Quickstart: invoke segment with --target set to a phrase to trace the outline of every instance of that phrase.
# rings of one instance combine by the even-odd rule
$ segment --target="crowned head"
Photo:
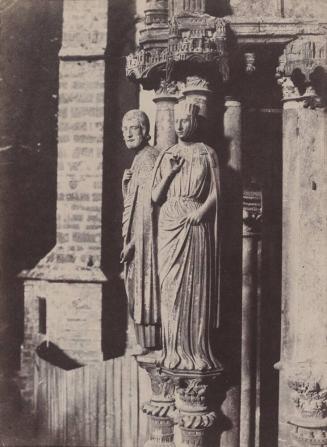
[[[198,120],[199,108],[196,104],[186,101],[184,101],[176,105],[175,110],[175,130],[179,140],[187,142],[192,140],[198,128]]]

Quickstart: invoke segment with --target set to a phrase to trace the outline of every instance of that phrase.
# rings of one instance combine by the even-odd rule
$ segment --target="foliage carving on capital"
[[[189,429],[206,429],[213,426],[217,418],[216,412],[209,409],[208,406],[208,399],[209,383],[204,382],[202,378],[193,378],[191,379],[184,379],[176,388],[176,406],[178,410],[176,418],[179,425],[181,427]]]
[[[291,432],[293,437],[302,445],[313,445],[322,447],[327,445],[327,392],[326,369],[326,364],[312,364],[308,362],[301,364],[296,365],[290,369],[287,374],[288,380],[288,386],[291,391],[291,398],[294,406],[288,422],[291,426]]]
[[[156,94],[158,97],[163,96],[175,96],[177,95],[179,90],[178,87],[177,83],[174,81],[169,82],[166,80],[162,80],[161,79],[159,88],[156,90]]]
[[[323,388],[319,382],[313,378],[304,377],[299,375],[291,379],[288,382],[289,387],[292,391],[292,399],[298,412],[302,417],[309,418],[315,418],[322,419],[327,418],[327,388]]]
[[[161,373],[159,369],[153,365],[142,365],[147,371],[150,377],[152,394],[151,400],[143,405],[143,412],[149,416],[162,417],[174,417],[175,411],[175,397],[174,399],[175,386],[174,382],[172,378],[166,375]]]
[[[296,99],[300,98],[300,93],[298,89],[294,84],[290,77],[280,77],[277,82],[281,86],[282,90],[283,99],[285,100]]]
[[[188,89],[194,89],[209,90],[209,82],[205,79],[202,78],[198,76],[188,76],[186,79],[185,88]]]
[[[299,69],[303,73],[307,80],[309,80],[311,75],[316,68],[320,67],[327,68],[327,40],[325,36],[302,36],[291,42],[286,46],[282,55],[280,58],[280,63],[276,71],[282,76],[292,76],[294,70]]]
[[[276,77],[282,88],[284,100],[296,99],[304,101],[303,106],[313,108],[324,107],[326,103],[327,67],[327,40],[325,36],[302,36],[291,42],[285,47],[284,51],[279,60],[279,65],[276,70]]]

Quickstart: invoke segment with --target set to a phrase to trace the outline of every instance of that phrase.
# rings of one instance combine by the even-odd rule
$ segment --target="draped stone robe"
[[[163,347],[161,363],[165,368],[197,371],[210,370],[222,367],[212,353],[210,337],[211,328],[218,324],[219,254],[219,242],[220,236],[218,227],[219,195],[219,173],[217,156],[213,150],[202,143],[194,143],[188,146],[176,145],[164,151],[158,159],[154,172],[153,188],[169,173],[170,158],[176,154],[186,159],[180,171],[175,175],[168,188],[165,199],[160,209],[158,225],[158,265],[161,301],[162,337]],[[199,225],[186,224],[186,217],[201,206],[213,192],[216,198],[215,207]]]
[[[157,148],[147,146],[135,155],[131,168],[133,174],[127,186],[127,190],[124,196],[124,204],[122,232],[125,245],[133,239],[135,246],[133,260],[125,263],[124,270],[125,287],[129,302],[130,313],[135,323],[137,341],[143,348],[155,348],[158,343],[158,326],[160,322],[160,314],[158,290],[158,281],[154,242],[151,196],[151,186],[152,172],[158,153]]]

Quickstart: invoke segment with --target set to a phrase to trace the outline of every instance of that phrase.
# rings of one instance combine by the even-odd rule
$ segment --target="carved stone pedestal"
[[[146,442],[144,447],[157,447],[161,446],[168,447],[175,447],[174,438],[174,423],[172,419],[167,417],[150,416],[144,406],[143,411],[149,415],[149,425],[150,439]]]
[[[172,376],[175,384],[176,414],[175,418],[181,433],[181,443],[176,447],[209,447],[217,444],[217,438],[222,428],[217,425],[218,417],[218,410],[221,402],[218,396],[222,393],[217,393],[219,383],[218,379],[221,375],[221,371],[218,370],[202,374],[194,372],[193,374],[182,373],[177,371],[169,371],[168,374]]]
[[[149,438],[144,447],[175,447],[174,438],[174,419],[175,413],[174,384],[172,379],[161,371],[156,365],[154,359],[150,359],[145,356],[139,356],[137,360],[140,366],[146,370],[150,377],[151,383],[152,395],[151,400],[143,405],[143,412],[148,416],[149,424]]]

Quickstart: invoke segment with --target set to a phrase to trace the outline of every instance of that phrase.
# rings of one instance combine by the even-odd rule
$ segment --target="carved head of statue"
[[[134,109],[127,112],[124,116],[122,122],[122,131],[124,140],[126,145],[128,149],[137,150],[141,149],[147,144],[151,137],[149,136],[150,125],[148,117],[142,110]]]
[[[178,104],[175,108],[175,130],[179,140],[186,141],[192,141],[193,138],[198,128],[198,118],[199,108],[196,104],[185,101]]]

